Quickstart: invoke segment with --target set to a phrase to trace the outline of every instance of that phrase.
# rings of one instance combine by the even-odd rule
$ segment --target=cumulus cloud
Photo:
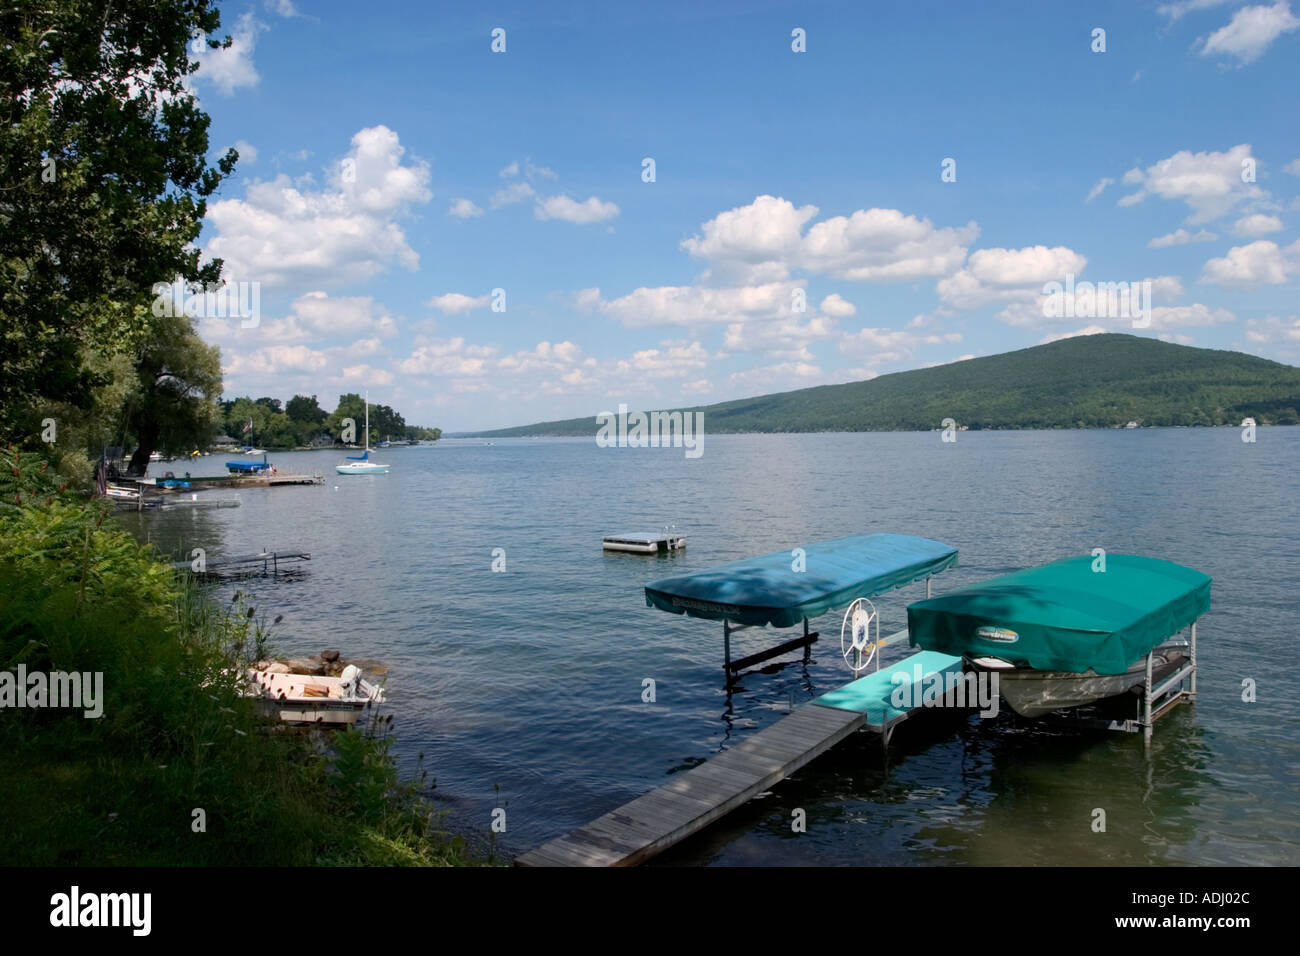
[[[208,218],[216,232],[206,247],[207,256],[226,259],[226,274],[237,281],[259,280],[268,287],[304,281],[343,283],[372,278],[396,264],[414,271],[420,260],[395,220],[409,208],[430,200],[428,165],[420,161],[402,162],[405,151],[393,130],[380,126],[359,131],[352,139],[350,151],[339,164],[326,188],[316,191],[295,186],[287,176],[249,184],[244,199],[220,200],[209,205]]]
[[[1254,214],[1243,217],[1235,222],[1233,229],[1234,233],[1239,236],[1254,238],[1282,230],[1284,226],[1280,218],[1272,215]]]
[[[1250,144],[1240,144],[1225,152],[1200,152],[1181,151],[1145,169],[1135,168],[1124,175],[1125,184],[1138,185],[1139,189],[1120,200],[1120,205],[1132,205],[1152,195],[1165,199],[1185,202],[1191,211],[1186,222],[1195,225],[1206,223],[1226,215],[1242,203],[1266,199],[1266,193],[1255,184],[1242,182],[1242,171],[1252,159]]]
[[[194,76],[200,82],[210,82],[224,95],[229,96],[239,89],[255,87],[261,79],[252,61],[258,34],[268,28],[250,13],[246,11],[237,21],[230,35],[231,43],[229,47],[217,48],[204,47],[197,57],[200,65]]]
[[[447,315],[457,315],[483,308],[489,307],[491,303],[491,293],[475,297],[469,296],[459,293],[447,293],[443,295],[431,298],[426,304],[431,307],[436,309]]]
[[[1293,15],[1288,2],[1280,0],[1270,6],[1261,5],[1244,7],[1235,13],[1228,24],[1211,34],[1201,45],[1200,53],[1204,56],[1228,56],[1236,59],[1239,65],[1247,65],[1259,59],[1279,36],[1300,28],[1300,20]]]
[[[748,205],[723,212],[701,226],[701,234],[684,241],[681,245],[691,256],[710,262],[709,280],[747,279],[751,281],[780,281],[796,269],[857,281],[880,282],[908,281],[948,274],[960,266],[966,255],[966,245],[979,234],[974,222],[960,228],[937,228],[927,219],[919,219],[894,209],[872,208],[824,220],[803,232],[803,227],[820,211],[813,205],[798,207],[786,199],[764,194]]]
[[[845,300],[839,294],[833,293],[824,298],[820,306],[820,311],[829,316],[840,318],[851,316],[855,314],[857,310],[855,305]]]
[[[938,283],[937,290],[942,300],[954,309],[969,310],[995,303],[1027,302],[1038,298],[1044,284],[1051,281],[1063,281],[1068,274],[1082,272],[1088,261],[1085,256],[1067,247],[1046,247],[1040,245],[1018,249],[994,248],[977,250],[962,269]]]
[[[1232,288],[1250,289],[1260,284],[1281,284],[1286,282],[1289,275],[1300,272],[1300,240],[1284,248],[1269,240],[1259,240],[1248,245],[1233,247],[1225,257],[1211,259],[1205,264],[1201,281]]]

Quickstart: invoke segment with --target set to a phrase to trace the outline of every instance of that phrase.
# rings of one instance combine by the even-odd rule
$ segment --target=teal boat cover
[[[909,641],[915,647],[956,655],[995,657],[1028,668],[1076,673],[1120,674],[1164,640],[1191,624],[1210,608],[1211,578],[1196,570],[1170,562],[1136,555],[1108,554],[1102,571],[1099,558],[1090,555],[1066,558],[1044,566],[1004,575],[908,606]]]
[[[674,613],[741,624],[789,627],[861,597],[870,597],[913,582],[956,565],[958,549],[932,540],[908,535],[878,533],[846,537],[802,546],[802,556],[790,549],[653,582],[645,587],[646,605]]]

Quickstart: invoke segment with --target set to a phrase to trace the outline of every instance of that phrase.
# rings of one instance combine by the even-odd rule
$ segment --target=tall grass
[[[241,600],[224,609],[119,528],[104,507],[55,486],[35,456],[0,450],[0,670],[103,672],[103,717],[89,720],[81,710],[0,708],[0,863],[12,865],[144,865],[453,864],[467,862],[462,843],[437,834],[437,815],[420,793],[420,781],[400,782],[390,755],[389,719],[372,719],[367,729],[337,733],[328,748],[315,748],[304,734],[258,718],[254,702],[238,695],[235,674],[266,651],[268,624]]]

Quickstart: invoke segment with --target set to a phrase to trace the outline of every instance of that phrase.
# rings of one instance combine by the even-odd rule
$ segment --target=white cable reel
[[[841,630],[841,643],[842,655],[846,664],[855,675],[866,669],[877,654],[879,643],[879,615],[872,602],[865,598],[859,598],[852,603],[846,611]],[[872,626],[874,622],[876,638],[872,639]]]

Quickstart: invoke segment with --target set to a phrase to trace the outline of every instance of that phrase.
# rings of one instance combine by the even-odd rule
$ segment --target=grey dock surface
[[[859,729],[877,731],[887,743],[893,728],[920,708],[918,703],[899,707],[891,703],[895,672],[904,675],[904,683],[918,687],[927,676],[961,670],[961,658],[924,650],[818,698],[697,767],[675,775],[667,783],[585,825],[516,858],[516,866],[635,866],[696,832],[778,783]],[[892,643],[907,635],[904,630],[880,643]]]

